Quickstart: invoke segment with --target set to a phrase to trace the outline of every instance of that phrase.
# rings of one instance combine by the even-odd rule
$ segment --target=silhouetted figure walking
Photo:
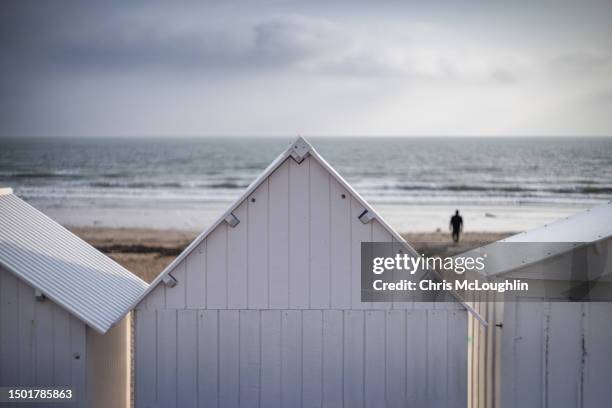
[[[454,242],[458,242],[461,231],[462,233],[463,227],[463,220],[461,216],[460,217],[459,212],[457,209],[455,213],[451,218],[449,227],[452,231],[452,237]]]

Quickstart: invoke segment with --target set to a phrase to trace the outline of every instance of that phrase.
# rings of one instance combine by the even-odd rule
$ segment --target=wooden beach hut
[[[579,300],[591,295],[591,301],[568,301],[567,296],[555,301],[556,292],[539,298],[537,290],[527,293],[530,298],[509,302],[489,302],[487,297],[473,306],[490,323],[486,328],[474,322],[470,322],[470,349],[469,400],[471,408],[528,407],[550,407],[595,408],[610,406],[612,391],[609,378],[612,371],[612,303],[600,301],[593,285],[589,294],[577,279],[571,286],[578,287]],[[568,271],[586,276],[593,282],[610,284],[612,268],[612,201],[572,216],[478,249],[483,252],[496,252],[495,263],[487,275],[497,277],[556,281]]]
[[[363,198],[302,138],[298,138],[260,175],[220,218],[198,237],[156,279],[135,306],[135,405],[140,408],[239,407],[465,407],[467,402],[467,310],[462,303],[361,303],[360,298],[360,244],[369,241],[395,242],[399,247],[414,252]]]
[[[45,388],[52,387],[70,388],[74,393],[74,402],[59,403],[52,406],[83,407],[128,407],[130,402],[130,320],[125,316],[130,306],[147,287],[146,283],[13,194],[11,189],[0,189],[0,386]]]

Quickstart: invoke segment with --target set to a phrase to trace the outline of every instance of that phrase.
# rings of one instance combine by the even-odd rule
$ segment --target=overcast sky
[[[63,1],[43,2],[3,1],[0,5],[0,136],[94,136],[299,135],[612,135],[612,2],[506,1],[385,2],[381,1],[227,1],[211,2],[100,2],[96,5]]]

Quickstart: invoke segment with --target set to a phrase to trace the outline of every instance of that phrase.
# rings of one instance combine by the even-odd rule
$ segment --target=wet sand
[[[194,231],[143,229],[138,228],[73,227],[69,229],[88,242],[149,283],[197,236],[198,232]],[[443,256],[455,254],[501,239],[512,234],[500,232],[467,232],[463,234],[458,244],[453,243],[448,233],[432,232],[430,233],[415,233],[403,234],[404,238],[420,253],[427,255],[436,255]]]

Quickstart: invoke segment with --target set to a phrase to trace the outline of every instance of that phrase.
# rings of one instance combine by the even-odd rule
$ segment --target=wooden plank
[[[225,223],[221,223],[204,242],[200,244],[202,254],[194,258],[194,265],[202,277],[202,281],[197,281],[200,288],[196,289],[192,288],[187,288],[194,291],[191,297],[195,306],[199,307],[199,304],[206,303],[200,307],[206,307],[213,309],[221,309],[227,307],[228,288],[228,273],[226,259],[226,248],[228,244],[228,238],[227,236],[229,229]],[[188,257],[188,270],[191,262]],[[206,295],[202,295],[205,291]]]
[[[219,365],[218,361],[219,357],[219,325],[218,318],[219,312],[216,310],[198,310],[198,317],[198,406],[201,408],[216,408],[218,405]]]
[[[596,408],[603,407],[609,404],[612,399],[612,387],[610,387],[610,379],[608,374],[612,372],[612,353],[610,353],[610,346],[612,343],[612,331],[609,324],[612,314],[612,303],[602,303],[596,302],[585,304],[584,330],[585,354],[584,371],[582,380],[584,408]]]
[[[414,407],[434,407],[428,403],[427,386],[427,378],[428,366],[427,362],[428,332],[427,328],[428,322],[426,310],[420,310],[416,309],[406,311],[406,398]]]
[[[223,222],[213,230],[206,240],[205,256],[206,296],[206,303],[209,308],[226,308],[228,304],[228,296],[234,288],[227,287],[230,276],[228,269],[229,256],[228,243],[228,235],[233,228],[228,228],[227,224]],[[245,282],[241,282],[242,287],[246,286]],[[244,257],[245,253],[240,255]]]
[[[431,407],[444,407],[448,406],[447,365],[447,311],[443,310],[428,310],[427,338],[427,401]]]
[[[268,307],[268,198],[268,184],[266,179],[247,199],[247,220],[248,224],[247,235],[248,244],[247,247],[247,269],[248,307],[252,309],[264,309]]]
[[[464,310],[453,310],[447,312],[447,346],[448,354],[447,359],[448,403],[448,407],[463,408],[467,406],[467,389],[468,385],[466,380],[467,370],[467,352],[468,348],[467,337],[461,333],[466,333],[467,325],[467,312]]]
[[[322,406],[326,408],[339,407],[343,406],[343,312],[339,310],[325,310],[323,313],[323,401]]]
[[[135,392],[135,406],[141,408],[150,407],[154,406],[156,400],[157,354],[156,356],[157,342],[156,317],[156,311],[148,309],[135,311]]]
[[[247,205],[244,201],[234,211],[234,215],[240,220],[239,224],[232,228],[227,229],[228,238],[227,255],[227,307],[231,309],[243,309],[247,307],[247,235],[248,223],[246,219],[247,215]],[[208,259],[212,258],[214,251],[206,250],[209,255]]]
[[[186,277],[186,307],[192,309],[206,308],[206,301],[210,308],[226,307],[226,274],[210,276],[206,276],[206,247],[207,241],[203,240],[185,259]],[[206,284],[218,289],[206,294]]]
[[[289,204],[289,162],[292,158],[282,164],[276,171],[272,173],[269,179],[269,244],[268,248],[269,264],[269,288],[270,308],[277,309],[283,309],[288,308],[289,302]]]
[[[146,296],[147,309],[153,310],[157,310],[164,309],[166,304],[165,299],[165,291],[166,287],[164,283],[160,283]]]
[[[70,316],[70,338],[71,350],[73,354],[71,360],[71,374],[70,385],[77,390],[76,401],[76,406],[85,406],[87,397],[86,390],[86,385],[87,363],[88,359],[87,352],[87,330],[94,330],[89,328],[74,316]],[[79,358],[74,358],[77,354]]]
[[[351,300],[352,308],[357,309],[371,308],[371,302],[361,302],[361,243],[372,241],[372,222],[364,224],[357,218],[363,213],[364,209],[358,201],[351,197],[351,274]]]
[[[363,398],[364,382],[364,314],[362,311],[346,310],[344,318],[344,397],[345,406],[355,408],[364,407],[364,402]]]
[[[322,341],[323,335],[323,326],[322,311],[316,310],[305,310],[303,313],[303,377],[303,389],[302,408],[313,408],[322,406],[322,369],[323,347]]]
[[[168,310],[158,310],[157,315],[157,336],[158,340],[157,355],[157,387],[158,405],[169,408],[177,406],[177,311],[170,309]]]
[[[402,408],[408,405],[406,396],[406,314],[403,310],[389,310],[385,312],[387,314],[386,323],[386,333],[385,337],[386,345],[386,354],[385,358],[386,364],[386,399],[388,408]],[[408,368],[413,371],[413,366]]]
[[[332,256],[331,259],[331,277],[330,292],[331,306],[334,308],[349,308],[351,304],[351,227],[350,194],[333,178],[330,183],[330,200],[331,204],[330,223],[330,244]]]
[[[236,310],[221,310],[219,313],[219,406],[223,408],[225,407],[232,408],[239,406],[239,397],[240,393],[239,378],[239,353],[240,349],[239,336],[239,312]]]
[[[19,320],[19,384],[25,386],[32,385],[34,380],[34,364],[35,360],[34,333],[34,318],[35,320],[34,304],[36,301],[34,295],[34,289],[23,282],[18,282]]]
[[[568,407],[575,407],[577,402],[581,399],[580,390],[582,354],[582,303],[561,303],[553,302],[550,306],[550,338],[546,364],[548,368],[547,388],[547,396],[548,406],[561,408]]]
[[[240,312],[240,377],[239,381],[240,387],[240,407],[258,407],[260,395],[260,369],[261,365],[260,360],[260,312],[256,310],[241,310]]]
[[[71,316],[61,308],[55,306],[53,313],[53,323],[54,327],[53,336],[53,343],[54,347],[53,352],[53,365],[54,371],[53,376],[55,382],[51,385],[60,386],[67,386],[71,385],[71,378],[72,357],[70,331],[70,322]]]
[[[19,333],[19,324],[18,319],[19,313],[18,290],[18,279],[12,274],[4,270],[0,269],[0,363],[0,384],[8,386],[11,385],[18,385],[19,373],[19,350],[20,338],[14,334]]]
[[[187,282],[186,279],[186,261],[182,260],[172,271],[171,274],[178,282],[176,286],[172,287],[166,287],[166,308],[171,309],[184,309],[185,307]]]
[[[510,387],[513,391],[512,395],[515,406],[542,406],[544,385],[543,380],[543,357],[546,343],[544,338],[548,330],[547,317],[544,311],[544,303],[528,302],[516,302],[516,332],[513,338],[515,342],[509,349],[513,351],[510,355],[514,365],[514,378],[510,384],[515,385]],[[503,360],[504,368],[507,360]],[[504,407],[507,403],[504,399]]]
[[[385,365],[385,311],[365,311],[365,383],[364,398],[366,407],[374,407],[384,405],[385,397],[386,372]]]
[[[388,243],[388,247],[387,247],[385,252],[385,256],[394,256],[393,249],[393,238],[391,234],[376,220],[371,220],[372,228],[372,235],[371,242],[379,242]],[[370,302],[371,308],[374,309],[389,309],[393,307],[393,302]]]
[[[177,405],[182,408],[197,407],[198,386],[197,381],[198,367],[197,320],[197,311],[193,310],[179,310],[177,326],[178,327],[177,352]]]
[[[49,300],[35,303],[35,353],[36,357],[35,372],[35,385],[44,386],[44,385],[53,384],[53,362],[54,364],[53,353],[54,348],[53,341],[53,315],[55,304]]]
[[[302,396],[302,312],[298,310],[286,310],[282,311],[281,358],[282,362],[281,369],[281,406],[286,407],[297,407],[301,406]]]
[[[310,262],[310,308],[330,308],[330,264],[331,260],[330,231],[330,181],[331,175],[314,159],[310,164]]]
[[[289,223],[289,308],[309,308],[309,243],[309,177],[310,157],[298,164],[294,160],[289,161],[289,212],[290,216]]]
[[[281,311],[272,310],[264,310],[261,313],[261,392],[260,396],[261,402],[260,407],[275,408],[280,407],[281,403]]]

